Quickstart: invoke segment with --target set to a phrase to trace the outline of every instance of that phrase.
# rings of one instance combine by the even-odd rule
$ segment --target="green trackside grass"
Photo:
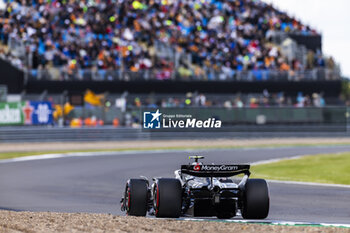
[[[75,150],[56,150],[44,151],[12,152],[6,152],[0,153],[0,159],[8,159],[27,156],[47,154],[62,153],[86,152],[104,152],[109,151],[107,152],[116,151],[116,152],[123,151],[140,151],[163,150],[181,150],[190,149],[194,150],[199,149],[197,150],[224,149],[229,149],[252,148],[272,148],[295,147],[301,147],[324,146],[337,146],[348,145],[350,144],[338,143],[316,143],[318,144],[312,143],[308,144],[308,143],[303,144],[303,143],[279,144],[260,144],[256,143],[258,144],[247,146],[204,146],[206,145],[200,146],[191,146],[183,147],[179,146],[171,147],[143,147],[145,148],[139,147],[120,148],[112,149],[95,149],[83,150],[79,149]]]
[[[326,154],[307,156],[296,159],[289,159],[277,162],[266,164],[252,166],[251,173],[252,171],[252,177],[276,180],[298,181],[324,183],[350,185],[350,152],[345,152],[347,153]]]
[[[40,151],[20,152],[10,152],[0,153],[0,160],[3,159],[9,159],[28,156],[33,156],[47,154],[63,153],[64,154],[72,153],[85,152],[110,152],[117,151],[115,152],[126,151],[132,151],[143,150],[147,151],[149,150],[166,149],[170,149],[168,150],[175,149],[179,149],[177,148],[124,148],[126,149],[123,148],[119,149],[110,149],[106,150],[100,149],[78,150],[60,150],[44,151]]]

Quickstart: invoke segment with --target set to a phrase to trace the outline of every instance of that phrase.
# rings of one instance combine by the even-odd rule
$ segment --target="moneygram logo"
[[[201,168],[202,171],[233,171],[238,170],[238,166],[232,165],[203,165]]]
[[[199,164],[195,165],[194,164],[193,170],[196,171],[200,171],[201,169],[201,165]]]

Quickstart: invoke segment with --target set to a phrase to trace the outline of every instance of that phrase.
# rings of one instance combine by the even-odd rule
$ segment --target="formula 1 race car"
[[[145,216],[148,211],[148,214],[158,217],[175,218],[182,216],[204,217],[215,216],[222,219],[225,219],[233,217],[240,213],[244,219],[263,219],[268,216],[269,208],[269,198],[268,187],[266,181],[262,179],[249,179],[250,173],[250,165],[205,165],[197,160],[205,158],[202,156],[194,156],[189,159],[195,159],[194,163],[187,165],[182,165],[180,170],[175,170],[175,178],[153,178],[152,186],[145,176],[138,179],[128,179],[126,186],[121,202],[121,210],[127,212],[127,215],[134,216]],[[243,178],[239,181],[232,176],[243,174]]]

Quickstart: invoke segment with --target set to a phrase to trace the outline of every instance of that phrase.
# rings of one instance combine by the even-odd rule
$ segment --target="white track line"
[[[21,162],[26,161],[42,160],[49,159],[65,158],[72,157],[87,157],[91,156],[110,155],[117,155],[134,154],[157,153],[168,153],[172,152],[175,153],[179,152],[183,152],[187,153],[204,151],[223,150],[256,150],[262,148],[232,148],[234,149],[226,148],[197,148],[191,149],[166,149],[144,150],[136,150],[114,151],[108,151],[86,152],[79,152],[57,153],[53,153],[37,155],[26,156],[9,159],[0,160],[0,164],[3,163]],[[273,149],[271,148],[263,148],[266,149]]]
[[[289,184],[301,185],[316,186],[330,187],[339,188],[350,188],[350,185],[335,184],[317,183],[311,182],[307,182],[289,181],[271,180],[266,180],[270,183],[274,183]]]
[[[17,158],[0,160],[0,164],[5,163],[21,162],[30,161],[52,159],[60,158],[77,157],[85,157],[96,156],[105,155],[103,156],[116,155],[138,154],[153,153],[186,152],[201,151],[197,149],[186,149],[178,150],[160,149],[158,150],[147,150],[143,151],[139,150],[121,151],[116,151],[94,152],[85,152],[63,153],[47,154],[28,156],[19,157]],[[294,184],[301,185],[320,186],[327,187],[346,188],[350,188],[350,185],[333,184],[329,184],[308,182],[284,181],[272,180],[268,180],[268,182],[273,183]],[[251,163],[251,165],[257,165],[270,163],[277,162],[285,160],[297,159],[309,155],[298,155],[292,157],[276,159],[264,160]]]
[[[46,154],[27,156],[19,157],[10,159],[6,159],[0,160],[0,164],[3,163],[11,163],[15,162],[32,161],[38,160],[53,159],[59,158],[80,157],[101,156],[101,155],[105,156],[114,155],[138,154],[153,153],[168,153],[172,152],[174,153],[183,152],[187,153],[188,152],[208,151],[208,149],[158,149],[154,150],[137,150],[115,151],[111,151],[89,152],[82,152],[60,153]],[[212,150],[216,150],[214,149],[209,149]]]
[[[265,164],[278,162],[286,160],[298,159],[306,156],[310,156],[308,155],[297,155],[295,156],[284,158],[271,159],[258,161],[256,162],[251,163],[249,164],[253,166],[256,165],[260,165]]]
[[[297,155],[289,157],[280,158],[274,159],[263,160],[251,163],[249,164],[253,166],[255,165],[258,165],[272,163],[283,161],[291,160],[296,159],[298,159],[309,156],[317,156],[318,154],[308,154],[304,155]],[[334,153],[330,153],[333,154],[341,154],[345,152],[336,152]],[[322,154],[321,152],[320,154]]]
[[[240,150],[244,151],[251,150],[259,150],[263,149],[266,150],[270,150],[278,148],[283,148],[281,147],[263,147],[265,148],[253,147],[245,148],[210,148],[176,149],[167,149],[145,150],[137,150],[115,151],[107,151],[87,152],[53,153],[37,155],[19,157],[10,159],[4,159],[0,160],[0,164],[3,163],[9,163],[16,162],[29,161],[49,159],[63,158],[72,157],[84,157],[106,155],[118,155],[133,154],[156,153],[167,153],[174,152],[172,153],[183,152],[198,152],[205,151],[228,150]],[[299,155],[291,157],[275,159],[265,160],[258,161],[250,164],[255,165],[277,162],[284,160],[300,158],[307,155]],[[325,146],[315,146],[319,148],[327,146]],[[294,148],[292,147],[282,147],[285,148]],[[343,153],[342,151],[338,153]]]
[[[149,151],[140,151],[136,150],[134,151],[114,151],[94,152],[82,152],[64,153],[46,154],[29,156],[25,156],[16,158],[0,160],[0,163],[11,163],[16,162],[31,161],[40,160],[53,159],[59,158],[80,157],[88,157],[92,156],[109,155],[121,155],[130,154],[151,153],[149,152],[156,153],[170,152],[165,150]]]
[[[217,219],[211,219],[191,218],[181,218],[178,220],[191,221],[204,221],[223,222],[242,223],[251,223],[260,224],[279,225],[294,226],[301,225],[312,226],[337,227],[346,228],[350,228],[350,224],[334,223],[328,223],[308,222],[300,222],[288,221],[268,220],[241,220],[229,219],[225,220]]]

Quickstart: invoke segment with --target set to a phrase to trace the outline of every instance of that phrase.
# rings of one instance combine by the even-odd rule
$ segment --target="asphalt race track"
[[[350,151],[350,146],[333,146],[331,147],[304,147],[245,149],[170,152],[168,151],[117,153],[107,155],[91,156],[76,156],[62,158],[0,163],[0,209],[10,210],[76,212],[85,212],[121,214],[119,202],[124,188],[125,181],[129,178],[144,175],[150,178],[156,176],[173,177],[173,171],[179,168],[180,164],[185,164],[189,162],[188,155],[200,154],[206,156],[206,163],[249,163],[263,160],[308,154],[329,153]],[[277,183],[269,183],[270,191],[271,206],[268,220],[277,221],[301,221],[350,224],[350,188],[302,185]]]

